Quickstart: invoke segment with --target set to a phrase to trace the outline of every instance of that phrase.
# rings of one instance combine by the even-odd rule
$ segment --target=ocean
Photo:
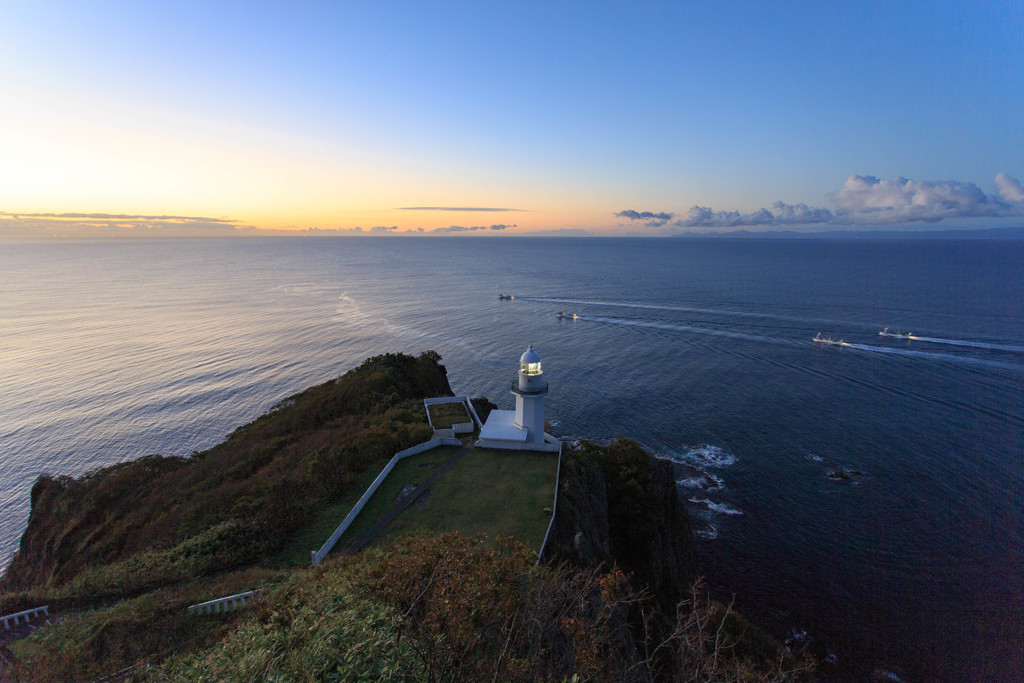
[[[715,593],[792,645],[825,647],[845,673],[891,672],[905,679],[1015,679],[1024,665],[1024,241],[524,238],[510,237],[401,237],[5,242],[0,249],[0,563],[9,562],[28,517],[31,482],[42,473],[74,475],[146,454],[182,455],[210,447],[290,394],[336,376],[380,352],[440,352],[455,393],[487,396],[504,409],[514,405],[508,386],[529,343],[540,353],[550,389],[545,408],[553,433],[565,437],[630,437],[674,465],[680,493],[694,521],[702,569]],[[884,327],[913,333],[910,339],[879,336]],[[818,332],[844,345],[813,343]]]

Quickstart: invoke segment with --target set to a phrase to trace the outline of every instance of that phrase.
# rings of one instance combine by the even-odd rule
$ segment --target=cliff
[[[148,457],[99,470],[83,478],[41,477],[32,490],[32,514],[16,558],[0,584],[0,614],[46,603],[63,621],[11,644],[0,664],[0,680],[88,680],[130,667],[133,680],[322,680],[612,680],[788,680],[791,664],[773,643],[756,651],[742,646],[734,618],[691,587],[696,576],[696,554],[687,515],[679,502],[670,469],[627,440],[603,448],[587,443],[565,449],[557,513],[544,564],[525,546],[445,535],[416,537],[354,556],[333,556],[317,567],[288,564],[281,547],[297,540],[308,560],[307,533],[321,543],[318,515],[333,525],[394,452],[429,438],[421,398],[452,393],[438,355],[429,351],[417,357],[394,353],[377,356],[339,378],[296,394],[211,449],[188,458]],[[187,605],[258,588],[263,599],[245,613],[202,617],[188,615]]]
[[[697,576],[697,555],[688,515],[680,502],[670,466],[650,456],[635,442],[623,439],[603,448],[587,441],[564,449],[557,514],[546,552],[547,561],[567,561],[582,568],[614,563],[633,577],[634,581],[654,593],[663,607],[669,610],[686,597]]]

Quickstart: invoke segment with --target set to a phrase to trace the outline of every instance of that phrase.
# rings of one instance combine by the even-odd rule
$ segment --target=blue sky
[[[1020,224],[1024,201],[1017,193],[1024,174],[1024,2],[890,2],[567,3],[80,3],[46,1],[0,5],[0,77],[8,94],[0,111],[0,210],[5,218],[54,220],[41,214],[168,216],[266,228],[336,230],[483,227],[487,233],[584,229],[599,235],[732,227],[777,228],[786,205],[828,210],[829,223],[795,223],[804,230],[871,225],[978,227]],[[500,212],[445,211],[441,208],[518,209]],[[627,218],[629,211],[672,218]]]

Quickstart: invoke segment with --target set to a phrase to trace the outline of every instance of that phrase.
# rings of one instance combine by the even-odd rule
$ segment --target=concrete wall
[[[311,551],[312,562],[315,566],[329,553],[338,540],[349,527],[378,488],[398,462],[403,459],[443,445],[454,446],[459,446],[463,445],[458,439],[441,437],[437,437],[397,453],[388,463],[323,546],[317,551]]]
[[[544,433],[544,443],[511,441],[506,441],[494,439],[479,439],[473,444],[477,447],[484,448],[492,448],[504,450],[530,451],[543,452],[560,452],[561,448],[561,441],[552,436]]]
[[[428,419],[428,423],[436,436],[441,436],[451,438],[458,434],[466,434],[471,433],[479,427],[483,426],[468,396],[456,396],[454,397],[437,397],[424,399],[424,403],[426,410]],[[472,419],[472,422],[459,423],[453,424],[451,428],[441,429],[435,429],[430,416],[429,405],[460,403],[464,405]]]
[[[457,434],[464,434],[471,433],[475,430],[475,426],[473,422],[467,422],[463,423],[457,423],[452,425],[452,430]]]

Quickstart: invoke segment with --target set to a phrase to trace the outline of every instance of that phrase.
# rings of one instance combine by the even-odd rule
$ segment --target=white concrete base
[[[528,437],[528,430],[516,424],[516,411],[492,410],[480,433],[480,438],[473,444],[478,447],[510,450],[552,452],[559,452],[561,441],[545,433],[543,442],[529,442]]]
[[[492,410],[480,433],[480,440],[490,440],[516,442],[525,442],[528,437],[528,430],[516,424],[516,412],[508,410]]]

